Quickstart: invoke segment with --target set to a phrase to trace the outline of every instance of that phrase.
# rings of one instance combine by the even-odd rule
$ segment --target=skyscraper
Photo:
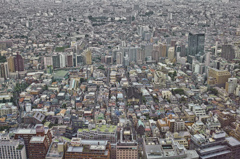
[[[169,47],[168,52],[168,58],[172,63],[174,61],[175,57],[175,48],[173,47]]]
[[[24,61],[21,55],[20,56],[18,52],[14,59],[15,71],[24,71]]]
[[[10,73],[11,72],[15,72],[15,67],[14,60],[14,56],[11,56],[7,58],[8,65]]]
[[[205,38],[205,34],[195,34],[189,33],[188,40],[188,56],[187,58],[189,63],[192,63],[192,58],[196,58],[199,62],[203,62],[203,58],[202,58],[204,54],[204,48]]]
[[[67,60],[66,59],[67,63],[67,67],[73,67],[73,56],[74,55],[70,54],[66,56]]]
[[[2,78],[7,79],[9,75],[8,63],[6,62],[4,63],[0,63],[0,78]]]
[[[221,57],[225,58],[225,59],[230,61],[234,59],[235,57],[235,52],[232,45],[222,45],[222,50]]]
[[[123,53],[121,52],[117,52],[116,57],[116,64],[123,64]]]
[[[91,65],[92,63],[92,54],[90,50],[88,49],[85,54],[85,58],[86,62],[87,65]]]
[[[56,54],[52,56],[53,69],[54,68],[60,68],[60,58],[59,54]]]
[[[66,57],[64,53],[62,53],[58,56],[60,56],[60,68],[62,68],[66,67]]]

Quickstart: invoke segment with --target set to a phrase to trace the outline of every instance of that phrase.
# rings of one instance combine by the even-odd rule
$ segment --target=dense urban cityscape
[[[84,0],[0,0],[0,159],[239,159],[240,153],[240,15],[240,0]]]

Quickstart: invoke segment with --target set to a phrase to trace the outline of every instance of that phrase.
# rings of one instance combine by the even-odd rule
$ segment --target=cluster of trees
[[[209,88],[208,89],[208,90],[211,94],[218,95],[218,92],[215,88],[211,87]]]
[[[98,67],[98,69],[105,70],[105,69],[103,65],[102,65]]]
[[[103,16],[97,17],[88,16],[88,19],[92,22],[102,22],[107,20],[108,18]]]
[[[153,11],[150,11],[146,12],[147,13],[140,15],[143,16],[150,16],[154,14],[154,12]]]
[[[177,76],[177,72],[175,70],[173,73],[171,72],[168,73],[168,76],[170,76],[173,82],[176,76]]]
[[[5,56],[1,56],[0,54],[0,63],[3,63],[7,61]]]
[[[174,95],[177,94],[181,95],[185,95],[184,90],[182,89],[173,89],[172,92]]]

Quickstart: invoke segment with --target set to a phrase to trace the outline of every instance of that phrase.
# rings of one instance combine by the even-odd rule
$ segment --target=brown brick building
[[[46,152],[41,149],[38,150],[38,151],[34,148],[33,148],[34,146],[39,147],[39,144],[44,145],[45,145],[44,149],[47,149],[48,149],[52,141],[52,135],[49,129],[44,129],[43,125],[41,124],[37,124],[34,129],[18,129],[16,133],[15,134],[15,139],[21,139],[21,137],[24,141],[26,148],[27,157],[29,158],[31,157],[35,158],[35,156],[38,156],[37,153],[43,153],[45,156],[47,152],[47,150],[46,151]],[[38,138],[39,141],[37,142],[35,137],[43,137],[41,138],[42,139]],[[34,154],[36,155],[31,155]]]

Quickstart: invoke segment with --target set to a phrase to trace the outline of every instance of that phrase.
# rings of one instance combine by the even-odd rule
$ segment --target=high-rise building
[[[8,79],[7,78],[9,77],[9,73],[8,64],[7,62],[3,63],[0,63],[0,78]]]
[[[130,47],[128,51],[128,55],[129,59],[130,62],[134,62],[132,61],[136,62],[137,57],[136,59],[137,49],[139,48],[131,47]]]
[[[88,49],[85,53],[85,61],[87,65],[91,65],[92,63],[92,53],[90,49]]]
[[[43,137],[41,140],[44,144],[47,149],[50,145],[52,141],[52,135],[49,129],[45,129],[42,124],[37,124],[34,129],[18,129],[15,134],[14,138],[17,139],[23,139],[24,143],[26,147],[27,158],[31,158],[30,157],[35,159],[38,158],[42,158],[40,157],[35,157],[38,156],[42,156],[43,154],[46,155],[47,151],[46,152],[39,149],[39,151],[38,154],[36,150],[38,148],[38,144],[37,146],[36,144],[36,149],[34,148],[34,143],[37,139],[33,137]],[[40,141],[40,138],[39,139]]]
[[[229,72],[226,70],[220,70],[213,68],[209,68],[208,73],[208,84],[211,85],[217,85],[215,86],[225,87],[225,85],[228,80],[231,76],[230,72]]]
[[[84,60],[82,55],[76,55],[76,59],[74,60],[76,60],[75,65],[77,67],[81,65],[81,63],[82,65]]]
[[[121,128],[120,133],[119,131],[120,139],[116,145],[116,158],[119,159],[137,159],[138,157],[138,143],[134,140],[133,135],[132,129],[129,125],[128,127]]]
[[[111,56],[105,56],[105,63],[108,64],[113,64],[113,57]]]
[[[56,54],[52,56],[53,69],[54,68],[60,68],[60,58],[59,54]]]
[[[44,65],[45,69],[49,66],[53,66],[53,63],[52,56],[45,56],[44,59]]]
[[[143,64],[145,60],[145,56],[144,51],[141,51],[143,50],[139,48],[137,51],[137,63],[139,64]]]
[[[60,68],[62,68],[66,67],[66,57],[64,53],[62,53],[58,56],[60,56]]]
[[[208,159],[212,158],[223,159],[231,158],[236,159],[234,158],[239,158],[240,152],[240,142],[236,139],[233,137],[225,137],[227,136],[225,132],[219,131],[215,131],[217,132],[212,133],[212,135],[200,134],[196,134],[192,136],[191,135],[190,144],[190,150],[196,150],[199,155],[199,158],[204,159]],[[211,141],[208,140],[212,139],[211,140]]]
[[[66,56],[67,60],[66,59],[67,63],[67,67],[73,67],[73,56],[74,55],[70,54]]]
[[[225,86],[226,91],[230,94],[230,93],[234,93],[234,92],[238,85],[237,80],[238,82],[237,78],[229,78],[227,83],[226,81],[226,88]]]
[[[7,58],[7,60],[9,68],[9,72],[15,72],[15,67],[14,60],[14,56],[11,56]]]
[[[166,57],[167,53],[167,48],[166,44],[161,43],[160,46],[160,57]]]
[[[29,159],[43,158],[41,159],[45,158],[46,155],[48,151],[48,149],[50,145],[49,145],[46,137],[44,136],[33,136],[29,142]]]
[[[231,61],[232,60],[235,58],[235,53],[234,49],[232,45],[222,45],[222,50],[221,57],[226,59],[227,60]]]
[[[154,44],[153,47],[152,55],[152,59],[157,62],[159,61],[160,53],[160,44]]]
[[[169,47],[168,52],[168,58],[172,63],[174,61],[175,57],[175,48],[173,47]]]
[[[116,57],[116,64],[123,64],[123,53],[121,52],[117,52]]]
[[[188,40],[188,62],[191,63],[192,63],[192,58],[196,58],[199,62],[203,62],[202,56],[204,55],[204,48],[205,38],[205,34],[195,34],[189,33]]]
[[[26,159],[26,149],[24,144],[25,143],[18,139],[16,140],[10,139],[8,134],[2,134],[0,137],[0,158],[3,159],[14,159],[12,158],[21,159]]]
[[[24,71],[24,61],[22,57],[18,52],[14,59],[15,69],[15,71]]]

